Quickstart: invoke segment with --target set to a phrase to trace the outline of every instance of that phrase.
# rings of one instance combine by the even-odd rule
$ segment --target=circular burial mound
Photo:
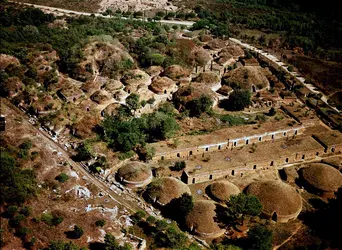
[[[338,188],[342,186],[342,174],[336,169],[326,164],[318,163],[313,163],[306,167],[301,169],[300,171],[301,175],[305,182],[306,182],[311,186],[320,191],[327,192],[333,192],[337,190]]]
[[[154,78],[151,85],[150,84],[150,88],[154,93],[161,94],[165,94],[170,93],[172,94],[177,88],[176,83],[171,79],[167,77],[158,77]]]
[[[160,205],[163,206],[167,204],[173,199],[178,198],[182,196],[182,194],[186,193],[191,194],[191,192],[188,186],[179,180],[175,178],[171,177],[167,177],[163,178],[160,178],[153,181],[147,188],[145,194],[148,198]]]
[[[128,186],[135,187],[140,187],[144,186],[148,184],[152,181],[152,172],[151,170],[146,164],[138,162],[131,162],[118,169],[117,176],[121,182]]]
[[[259,66],[244,66],[230,71],[223,76],[223,80],[225,84],[234,88],[236,87],[252,91],[252,87],[259,90],[269,86],[269,82],[265,75],[266,71],[266,70]]]
[[[181,78],[188,77],[190,76],[191,72],[190,70],[183,67],[179,65],[172,65],[168,67],[167,67],[163,73],[163,75],[168,77],[173,80],[176,81],[180,80]]]
[[[236,195],[240,193],[240,191],[238,187],[232,183],[227,181],[219,181],[215,182],[209,186],[209,194],[216,200],[222,202],[228,201],[232,195]]]
[[[226,230],[220,228],[218,224],[215,220],[216,220],[216,206],[214,202],[210,201],[201,200],[195,202],[192,211],[187,215],[186,220],[186,225],[190,231],[191,231],[195,234],[199,235],[200,237],[211,238],[216,238],[222,236]]]
[[[300,195],[296,191],[293,187],[280,181],[263,181],[250,184],[247,189],[247,193],[254,195],[259,199],[263,207],[262,210],[263,214],[269,218],[271,218],[276,221],[282,222],[286,222],[292,219],[295,219],[301,211],[302,207],[302,200]]]

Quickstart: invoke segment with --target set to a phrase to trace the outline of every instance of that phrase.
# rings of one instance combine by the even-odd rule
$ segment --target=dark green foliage
[[[157,220],[154,216],[149,216],[148,218],[147,216],[146,222],[150,224],[154,224]]]
[[[144,146],[146,141],[150,142],[158,140],[163,140],[172,137],[177,129],[178,129],[178,125],[173,117],[161,112],[155,112],[147,115],[144,115],[140,118],[131,118],[127,120],[122,120],[118,117],[106,117],[102,124],[105,134],[106,139],[110,146],[119,151],[128,152],[134,149],[139,145]]]
[[[74,229],[72,233],[74,237],[78,239],[78,238],[83,237],[81,236],[85,233],[84,232],[83,228],[78,225],[76,225],[75,224]]]
[[[124,246],[120,246],[119,244],[113,235],[109,234],[106,234],[105,236],[104,243],[105,247],[103,248],[106,250],[130,250],[132,249],[129,244],[124,244]]]
[[[164,140],[173,136],[175,132],[180,128],[174,118],[162,112],[155,112],[148,115],[146,121],[147,119],[147,137],[149,141],[153,141]]]
[[[187,103],[186,104],[186,109],[189,110],[189,115],[198,117],[199,116],[203,113],[205,112],[209,112],[210,111],[213,104],[213,102],[210,97],[209,97],[205,95],[202,95],[198,98],[194,99]]]
[[[276,113],[276,111],[274,107],[271,107],[271,108],[268,113],[269,116],[274,116]]]
[[[21,214],[19,214],[13,217],[13,218],[9,220],[9,224],[12,228],[16,228],[20,226],[20,224],[24,219],[25,221],[25,216]]]
[[[175,171],[179,171],[183,170],[186,166],[186,165],[185,161],[178,161],[180,162],[175,162],[175,164],[172,168],[171,166],[171,170]]]
[[[220,103],[220,106],[227,110],[234,111],[240,111],[244,109],[246,107],[250,105],[251,101],[250,102],[251,95],[250,91],[246,90],[236,89],[230,94],[229,99],[225,100]]]
[[[272,231],[271,231],[267,229],[263,226],[256,226],[249,230],[248,235],[247,241],[248,249],[253,250],[268,250],[272,249]]]
[[[165,211],[166,216],[179,222],[183,222],[187,214],[192,210],[193,206],[193,200],[192,196],[186,193],[184,193],[181,197],[173,199],[170,203],[166,206]]]
[[[142,210],[137,211],[135,214],[134,213],[131,217],[131,218],[133,222],[133,223],[137,223],[139,222],[146,217],[146,213]]]
[[[172,226],[169,226],[166,230],[165,232],[158,232],[156,236],[156,239],[158,239],[156,242],[157,246],[160,247],[164,247],[174,249],[182,247],[186,242],[187,240],[187,238],[184,233],[183,233],[178,229]]]
[[[54,215],[50,213],[43,213],[41,216],[40,220],[46,224],[50,226],[56,226],[63,222],[64,218],[62,216]]]
[[[35,175],[33,170],[27,169],[22,170],[15,165],[15,161],[13,157],[7,152],[2,150],[1,153],[0,176],[0,204],[7,203],[12,203],[21,204],[27,199],[35,195],[36,189],[36,184]]]
[[[139,99],[140,99],[139,95],[138,95],[134,93],[130,94],[126,99],[126,103],[130,110],[135,111],[140,108],[140,103]]]
[[[127,121],[122,121],[114,117],[106,117],[102,124],[105,132],[106,139],[109,145],[110,146],[119,151],[127,152],[135,148],[139,144],[145,144],[145,136],[142,131],[146,127],[144,119],[134,118]]]
[[[66,182],[69,178],[69,176],[65,173],[60,173],[55,179],[61,183],[62,183]]]
[[[13,7],[9,10],[3,10],[1,14],[0,15],[0,24],[3,26],[8,27],[12,25],[24,26],[27,25],[39,26],[50,22],[54,20],[54,16],[51,14],[47,15],[43,13],[40,9],[32,8],[28,8],[24,10],[20,11],[16,11]]]
[[[80,250],[80,248],[78,246],[71,242],[64,242],[60,240],[56,241],[54,241],[50,242],[48,249],[49,250]]]
[[[243,220],[244,216],[248,215],[251,216],[256,216],[260,214],[262,209],[262,205],[257,197],[252,195],[241,193],[239,194],[231,197],[229,201],[227,203],[227,209],[225,209],[222,213],[221,220],[228,224],[234,223],[238,221]]]
[[[21,208],[19,212],[21,214],[25,216],[26,217],[30,216],[31,212],[31,208],[26,206],[25,206]]]
[[[98,219],[95,223],[95,224],[97,227],[101,227],[105,226],[106,222],[105,220],[101,219],[99,221]]]
[[[227,205],[232,212],[236,214],[244,214],[248,215],[255,216],[260,214],[262,209],[262,205],[257,197],[252,195],[241,193],[239,194],[231,197],[229,201],[228,200]]]
[[[19,237],[23,237],[32,232],[31,231],[29,228],[25,227],[21,227],[16,231],[16,235]]]
[[[168,227],[168,223],[164,220],[160,220],[155,223],[156,224],[156,228],[158,231],[162,231],[166,229]]]
[[[93,154],[92,150],[89,144],[87,143],[83,143],[83,144],[79,146],[76,150],[77,152],[76,159],[80,161],[84,161],[89,160],[92,158]]]
[[[8,218],[12,218],[16,213],[18,211],[18,207],[13,205],[11,206],[10,206],[7,208],[6,215]]]

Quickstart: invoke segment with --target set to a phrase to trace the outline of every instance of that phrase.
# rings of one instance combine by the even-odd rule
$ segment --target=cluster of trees
[[[0,180],[0,205],[9,204],[21,204],[25,202],[28,198],[33,197],[36,193],[37,187],[35,174],[33,170],[29,169],[21,169],[17,164],[14,156],[7,151],[1,148]]]
[[[102,123],[104,131],[105,138],[109,145],[111,147],[118,151],[126,152],[145,146],[146,142],[152,142],[166,139],[172,137],[178,129],[179,127],[173,115],[169,113],[165,113],[160,111],[157,111],[150,114],[145,114],[138,118],[126,113],[125,115],[121,115],[110,117],[106,117]],[[128,104],[133,109],[137,106]]]
[[[210,113],[212,108],[213,102],[211,98],[207,95],[203,94],[200,97],[196,98],[187,98],[192,95],[193,95],[195,90],[190,86],[178,95],[174,95],[173,102],[176,108],[187,115],[191,116],[192,117],[199,117],[201,114],[206,113]]]
[[[247,107],[251,104],[251,100],[250,102],[251,95],[250,91],[241,89],[236,89],[229,95],[229,99],[226,99],[220,102],[220,106],[225,109],[227,110],[234,111],[240,111]]]
[[[175,223],[169,223],[165,220],[157,220],[154,216],[150,216],[146,218],[146,214],[142,211],[138,211],[134,216],[134,223],[142,229],[144,234],[152,238],[153,240],[151,248],[157,247],[160,248],[181,249],[187,245],[188,240],[185,234],[179,229]],[[134,231],[134,226],[133,229]]]
[[[270,30],[277,32],[285,32],[283,39],[284,44],[294,47],[302,47],[306,52],[311,51],[313,52],[322,48],[326,49],[328,54],[330,49],[335,50],[342,47],[342,19],[338,9],[338,2],[334,0],[325,4],[323,8],[319,2],[314,4],[310,2],[297,0],[289,1],[271,0],[273,1],[255,0],[220,0],[218,4],[209,4],[202,7],[196,7],[195,10],[198,16],[202,19],[195,24],[194,28],[199,29],[204,28],[208,28],[214,33],[229,33],[227,29],[228,25],[237,25],[245,27],[249,29]],[[341,52],[335,55],[337,59],[342,59]]]

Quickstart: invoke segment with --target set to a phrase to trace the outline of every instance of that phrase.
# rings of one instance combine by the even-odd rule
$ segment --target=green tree
[[[227,203],[227,209],[225,215],[225,220],[229,223],[231,223],[237,220],[243,219],[245,215],[256,216],[260,214],[262,210],[262,205],[257,197],[252,195],[241,193],[240,194],[233,196],[231,196],[229,201]]]
[[[55,179],[61,183],[62,183],[66,182],[69,178],[69,176],[65,173],[60,173]]]
[[[179,126],[174,118],[167,115],[167,114],[160,112],[156,112],[149,114],[147,117],[147,130],[149,141],[164,140],[168,138],[172,137],[179,128]]]
[[[84,233],[84,231],[82,227],[78,225],[75,225],[72,234],[73,232],[73,236],[76,238],[81,238]]]
[[[153,216],[149,216],[148,218],[147,216],[146,222],[150,223],[148,224],[153,224],[158,220]]]
[[[78,246],[71,242],[67,242],[67,243],[60,240],[56,241],[51,241],[49,245],[48,250],[80,250],[80,248]]]
[[[244,109],[246,107],[250,105],[251,101],[250,102],[251,95],[250,91],[246,90],[243,90],[235,89],[230,95],[228,100],[225,100],[221,102],[221,105],[224,109],[232,111],[240,111]]]
[[[173,165],[172,170],[176,171],[180,171],[184,169],[186,166],[186,165],[185,161],[177,161],[179,162],[175,162],[174,167]]]
[[[274,116],[276,113],[276,111],[274,107],[271,107],[268,113],[269,116]]]
[[[8,203],[12,203],[21,204],[27,199],[35,195],[37,186],[34,172],[30,169],[26,169],[22,170],[15,165],[15,161],[13,157],[7,152],[2,150],[1,153],[0,176],[0,204]]]
[[[249,230],[247,240],[248,249],[253,250],[268,250],[272,249],[272,240],[273,236],[272,235],[272,231],[269,230],[263,226],[256,226]]]
[[[182,222],[187,215],[193,208],[193,200],[192,196],[186,193],[183,193],[181,197],[173,199],[166,207],[165,210],[167,216],[179,222]]]
[[[139,99],[140,99],[139,95],[138,95],[134,93],[130,94],[126,99],[126,103],[129,108],[135,112],[136,110],[140,108],[140,103]]]
[[[129,250],[133,249],[127,244],[124,244],[124,246],[120,246],[119,244],[113,235],[107,233],[104,238],[104,242],[105,248],[103,249],[108,250]]]
[[[213,102],[209,96],[203,94],[198,98],[194,99],[187,103],[186,104],[186,109],[188,109],[190,113],[189,112],[190,116],[194,116],[199,117],[202,113],[207,112],[208,112],[211,110],[213,103]]]
[[[101,219],[99,221],[98,219],[95,223],[95,224],[97,227],[101,227],[105,226],[106,222],[105,220]]]
[[[169,226],[166,230],[165,232],[158,232],[155,237],[157,240],[156,242],[158,247],[164,247],[173,249],[177,249],[183,247],[187,241],[187,238],[184,233],[183,233],[178,229],[173,226]]]
[[[168,227],[168,223],[164,220],[159,220],[154,224],[156,224],[156,228],[158,231],[162,231],[166,229]]]

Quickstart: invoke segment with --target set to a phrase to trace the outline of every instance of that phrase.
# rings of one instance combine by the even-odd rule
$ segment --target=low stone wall
[[[193,155],[198,155],[203,154],[209,152],[213,152],[222,150],[227,149],[232,149],[237,147],[241,147],[247,145],[260,142],[271,141],[288,137],[295,137],[295,136],[303,133],[305,129],[305,126],[301,125],[300,126],[296,126],[289,129],[283,130],[272,131],[261,134],[253,135],[249,136],[247,135],[243,137],[239,138],[232,138],[227,141],[223,141],[212,144],[208,144],[200,145],[196,147],[186,148],[177,149],[166,152],[158,153],[153,158],[154,161],[172,159],[183,159]]]

